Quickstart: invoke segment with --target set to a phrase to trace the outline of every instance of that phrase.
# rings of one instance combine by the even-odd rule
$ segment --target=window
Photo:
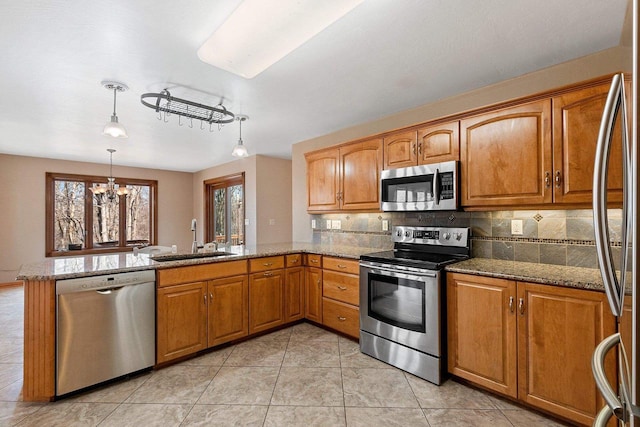
[[[51,173],[46,173],[46,256],[66,255],[70,249],[79,253],[112,252],[120,251],[129,247],[156,244],[157,234],[157,181],[151,180],[129,179],[117,178],[115,182],[122,188],[127,188],[127,193],[110,198],[106,193],[94,193],[90,190],[96,184],[106,183],[107,177]]]
[[[206,227],[205,234],[207,242],[212,242],[225,243],[229,242],[233,245],[240,245],[245,244],[244,227],[244,173],[223,177],[205,181],[206,213]]]

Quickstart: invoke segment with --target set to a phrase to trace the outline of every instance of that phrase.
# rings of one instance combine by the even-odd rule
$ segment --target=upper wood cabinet
[[[594,163],[597,139],[610,83],[578,90],[552,98],[553,112],[553,173],[554,203],[592,203],[592,198]],[[622,202],[622,160],[621,123],[619,119],[615,125],[614,137],[610,157],[610,164],[608,172],[608,202]],[[631,93],[628,81],[625,88],[627,94]]]
[[[551,101],[546,99],[471,117],[461,121],[460,127],[461,153],[461,206],[498,206],[548,203],[552,201],[551,178],[550,174],[552,163],[551,136]]]
[[[380,176],[383,155],[382,140],[378,138],[346,145],[340,147],[307,154],[307,183],[308,211],[364,210],[379,210],[380,204],[379,196]]]
[[[448,122],[424,127],[415,130],[398,132],[385,136],[383,141],[384,151],[384,169],[391,169],[456,160],[460,159],[459,148],[460,144],[459,137],[459,121]]]

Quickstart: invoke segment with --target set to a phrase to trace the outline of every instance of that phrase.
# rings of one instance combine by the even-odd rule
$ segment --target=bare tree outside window
[[[230,243],[233,245],[240,245],[245,244],[244,225],[244,174],[229,176],[205,181],[206,199],[206,240],[221,243]]]
[[[102,177],[47,173],[47,221],[46,252],[47,256],[63,254],[68,250],[77,250],[83,252],[99,252],[120,250],[133,246],[156,245],[157,225],[156,200],[157,182],[149,180],[131,180],[117,179],[117,184],[122,187],[127,186],[127,194],[109,196],[105,193],[94,193],[90,190],[95,183],[104,183],[107,179]]]

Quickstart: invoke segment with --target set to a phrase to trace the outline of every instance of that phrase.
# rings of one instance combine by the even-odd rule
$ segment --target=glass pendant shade
[[[237,145],[233,148],[232,155],[232,156],[237,157],[246,157],[248,156],[248,152],[246,148],[243,144],[243,141],[240,139]]]
[[[116,115],[112,115],[110,120],[104,127],[103,131],[103,135],[110,136],[116,138],[127,138],[128,136],[126,130],[123,125],[118,122],[118,118]]]

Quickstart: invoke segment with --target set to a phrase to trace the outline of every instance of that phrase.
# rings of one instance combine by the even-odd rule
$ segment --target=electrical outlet
[[[340,230],[341,228],[341,221],[339,220],[332,220],[331,223],[332,223],[331,226],[332,229]]]
[[[246,226],[250,225],[250,222],[248,218],[245,218],[244,225],[245,223],[245,227]]]
[[[332,227],[332,221],[330,220],[326,220],[326,227],[327,229],[331,229]]]
[[[382,222],[382,231],[388,231],[389,229],[389,220],[385,219],[383,219]]]
[[[511,220],[511,234],[514,235],[523,235],[523,220]]]
[[[311,221],[311,225],[312,229],[318,228],[317,227],[317,223],[315,219],[312,219]]]
[[[272,226],[276,224],[276,223],[275,219],[269,219],[269,225]]]

